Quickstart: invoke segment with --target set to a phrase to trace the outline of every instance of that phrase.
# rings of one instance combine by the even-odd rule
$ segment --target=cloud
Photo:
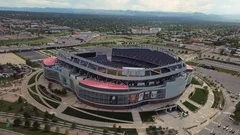
[[[215,13],[219,14],[230,13],[240,13],[240,0],[0,0],[0,6],[17,7],[54,7],[73,8],[96,9],[100,9],[123,10],[133,10],[154,11],[159,11],[182,12],[192,12]]]

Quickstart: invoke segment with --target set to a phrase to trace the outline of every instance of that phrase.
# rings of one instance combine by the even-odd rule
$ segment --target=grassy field
[[[32,105],[31,104],[27,104],[15,102],[13,103],[6,101],[0,100],[0,111],[4,112],[15,113],[19,114],[23,114],[25,111],[30,113],[33,116],[37,116],[35,111],[34,110]],[[38,116],[44,116],[44,113],[39,110],[38,111]],[[25,109],[22,111],[20,111],[21,106],[22,107]],[[11,107],[11,109],[8,108]]]
[[[205,89],[195,88],[195,91],[194,91],[192,96],[190,98],[191,100],[199,104],[204,105],[206,102],[208,98],[208,90]]]
[[[182,103],[184,104],[182,105],[185,105],[190,111],[194,112],[198,110],[199,108],[187,101],[186,101]]]
[[[43,98],[49,105],[56,109],[56,107],[57,109],[60,104],[53,102],[45,98]]]
[[[97,114],[98,115],[107,117],[121,120],[129,121],[133,121],[132,114],[129,112],[114,112],[100,111],[95,110],[83,109],[80,108],[80,109],[93,114]]]
[[[58,32],[60,33],[55,33],[47,34],[43,34],[44,36],[53,37],[57,37],[66,36],[72,33],[70,32]]]
[[[68,107],[63,111],[63,114],[69,115],[75,117],[83,119],[93,120],[97,121],[106,122],[117,123],[121,123],[121,122],[110,120],[102,118],[101,118],[94,116],[84,113],[81,112],[75,109]]]
[[[55,56],[57,54],[52,51],[48,50],[43,50],[41,51],[50,56]]]
[[[196,62],[191,61],[187,61],[186,64],[193,66],[197,66],[200,65]]]
[[[38,95],[34,94],[29,90],[28,90],[30,95],[39,103],[49,108],[47,105],[45,105]]]
[[[191,84],[198,85],[202,85],[202,82],[198,81],[194,76],[191,81]]]
[[[152,117],[152,116],[157,114],[156,113],[155,111],[149,111],[145,112],[139,112],[142,122],[154,122],[154,121]]]
[[[16,132],[21,133],[25,135],[63,135],[63,134],[51,132],[45,132],[42,130],[33,130],[26,128],[22,127],[24,126],[20,127],[14,127],[14,126],[7,128],[5,127],[5,123],[0,123],[0,128]]]
[[[42,74],[43,76],[43,72],[42,72],[38,74],[37,79],[38,81],[41,76]]]
[[[35,79],[38,73],[37,73],[31,77],[28,82],[28,85],[30,85],[34,83],[35,83]]]
[[[52,42],[52,40],[50,39],[45,38],[41,37],[40,38],[26,39],[18,39],[2,40],[1,39],[0,44],[5,46],[8,45],[20,45],[24,44],[32,46],[41,45]]]
[[[214,66],[216,71],[226,73],[233,75],[240,75],[240,73],[237,71],[232,70],[223,68],[217,67]],[[196,62],[191,61],[187,61],[186,64],[193,66],[199,66],[200,68],[200,65]]]
[[[31,87],[30,88],[33,92],[37,93],[36,86],[34,85]]]

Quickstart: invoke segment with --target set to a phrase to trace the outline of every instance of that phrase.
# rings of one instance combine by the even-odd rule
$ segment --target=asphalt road
[[[237,71],[240,71],[240,66],[231,64],[223,63],[215,61],[208,60],[204,59],[205,60],[198,60],[197,62],[201,64],[206,64],[207,65],[214,66],[222,68],[229,69]]]

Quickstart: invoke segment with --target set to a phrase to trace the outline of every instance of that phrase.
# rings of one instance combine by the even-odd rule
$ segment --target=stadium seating
[[[139,49],[133,48],[135,49],[112,49],[112,56],[116,56],[130,59],[135,60],[142,61],[147,63],[156,65],[161,66],[162,66],[175,63],[178,61],[172,57],[169,56],[169,55],[158,51],[146,49]]]

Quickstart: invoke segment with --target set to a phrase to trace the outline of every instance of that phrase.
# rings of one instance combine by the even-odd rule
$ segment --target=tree
[[[37,107],[33,106],[33,110],[34,112],[38,111]]]
[[[75,129],[76,127],[76,123],[72,123],[71,128]]]
[[[65,131],[65,135],[68,135],[69,134],[69,130],[67,128]]]
[[[38,130],[40,126],[39,122],[38,121],[34,121],[33,126],[32,124],[32,128],[35,130]]]
[[[22,124],[22,120],[20,118],[16,118],[13,123],[13,125],[17,127],[21,125]]]
[[[23,103],[23,98],[20,96],[19,95],[18,102],[19,103]]]
[[[119,126],[117,130],[117,132],[122,132],[122,129],[120,125]]]
[[[60,129],[61,128],[57,127],[56,128],[55,132],[58,133],[59,133]]]
[[[12,107],[10,106],[8,106],[8,111],[12,110]]]
[[[31,124],[32,123],[28,120],[26,120],[24,126],[27,128],[29,128]]]
[[[108,129],[104,129],[103,131],[104,135],[106,135],[108,133]]]
[[[23,114],[25,119],[32,117],[31,116],[29,112],[24,112],[24,114]]]
[[[44,129],[45,132],[49,132],[50,130],[50,125],[49,124],[45,124]]]
[[[47,110],[44,114],[44,118],[49,118],[49,114]]]
[[[25,107],[21,106],[19,111],[21,112],[24,111],[24,108]]]
[[[114,133],[115,132],[116,133],[117,132],[117,128],[115,123],[113,126]]]
[[[221,49],[220,52],[221,55],[224,55],[225,49]]]

